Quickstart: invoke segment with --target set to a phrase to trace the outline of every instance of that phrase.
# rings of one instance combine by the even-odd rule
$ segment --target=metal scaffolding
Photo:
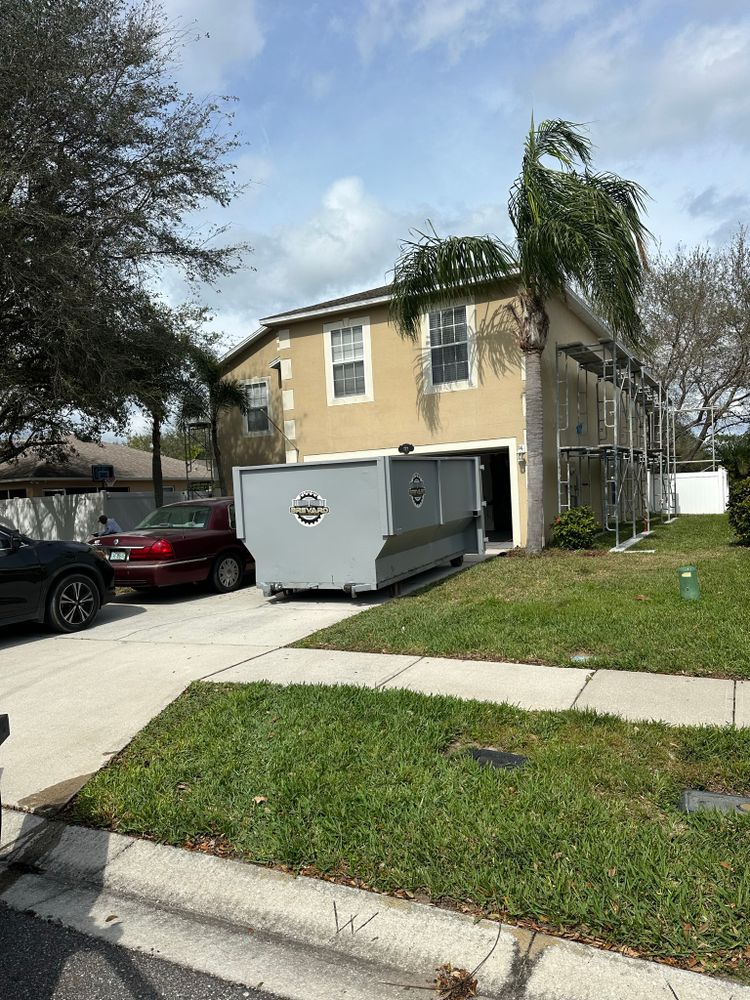
[[[210,423],[203,421],[195,421],[185,425],[183,429],[184,444],[186,489],[189,498],[202,497],[210,497],[213,491],[214,483],[214,471],[213,454],[210,435]],[[196,459],[192,457],[196,452],[203,457]]]
[[[632,539],[639,537],[640,531],[650,531],[653,514],[666,521],[676,515],[675,410],[665,388],[638,358],[613,339],[603,339],[596,345],[579,343],[557,346],[555,366],[557,484],[557,503],[559,513],[584,504],[600,509],[603,527],[615,533],[615,547],[619,548],[628,529]]]

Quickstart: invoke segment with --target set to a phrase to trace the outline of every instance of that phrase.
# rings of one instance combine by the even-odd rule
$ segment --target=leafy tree
[[[141,325],[138,331],[139,354],[129,364],[130,392],[133,400],[148,416],[151,422],[150,447],[152,458],[152,479],[156,506],[162,506],[164,499],[163,480],[161,460],[162,452],[162,429],[189,384],[189,353],[196,334],[193,323],[202,316],[202,311],[189,309],[175,310],[149,299],[145,299],[140,312]]]
[[[673,253],[658,252],[652,260],[646,277],[641,311],[644,325],[644,341],[656,374],[669,386],[677,407],[683,411],[678,422],[682,448],[686,459],[693,459],[704,453],[714,423],[716,432],[732,431],[750,423],[750,249],[745,228],[741,226],[727,245],[719,248],[679,246]]]
[[[209,433],[215,468],[219,484],[220,493],[223,497],[228,493],[226,475],[223,467],[218,434],[218,420],[222,412],[238,409],[243,414],[247,414],[248,406],[246,393],[238,379],[222,375],[220,359],[212,347],[193,344],[190,350],[190,360],[193,374],[190,384],[181,402],[178,420],[181,427],[193,421],[206,421],[209,426]]]
[[[131,362],[139,353],[143,297],[165,265],[191,279],[211,281],[240,267],[246,246],[222,244],[221,231],[190,228],[185,219],[208,201],[226,206],[239,191],[229,157],[238,144],[225,103],[182,94],[172,76],[172,67],[183,39],[153,0],[0,0],[0,279],[0,341],[4,347],[0,373],[0,461],[12,459],[28,448],[56,450],[69,432],[96,436],[105,425],[124,426],[132,383]]]
[[[184,461],[186,457],[186,448],[185,437],[181,429],[169,425],[162,429],[161,440],[161,452],[162,456]],[[126,442],[129,447],[148,452],[152,451],[152,436],[151,431],[137,433],[132,433],[127,436]],[[206,458],[201,445],[193,443],[189,447],[187,458],[192,461]]]
[[[727,471],[729,480],[733,482],[741,479],[750,478],[750,430],[742,434],[722,435],[716,437],[716,453],[718,461]]]
[[[394,270],[392,314],[402,334],[416,341],[424,313],[480,286],[510,278],[517,282],[516,294],[508,307],[519,346],[526,360],[527,493],[528,497],[527,550],[538,553],[544,545],[542,355],[549,332],[548,300],[555,295],[564,297],[569,284],[580,290],[615,331],[632,339],[640,332],[637,303],[641,288],[646,230],[640,218],[646,193],[639,185],[610,173],[592,172],[591,142],[580,126],[561,120],[547,120],[536,126],[533,120],[524,145],[521,171],[510,192],[509,211],[516,242],[511,246],[493,236],[439,238],[435,233],[421,234],[418,242],[405,242]]]

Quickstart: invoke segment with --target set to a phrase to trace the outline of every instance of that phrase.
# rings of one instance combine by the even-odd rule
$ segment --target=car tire
[[[83,574],[69,574],[55,581],[48,599],[47,620],[50,626],[56,631],[64,633],[76,632],[87,628],[94,620],[101,606],[101,597],[96,583],[89,577]]]
[[[219,593],[228,593],[236,590],[242,585],[244,574],[244,567],[238,555],[230,552],[224,552],[217,557],[213,565],[210,578],[212,588]]]

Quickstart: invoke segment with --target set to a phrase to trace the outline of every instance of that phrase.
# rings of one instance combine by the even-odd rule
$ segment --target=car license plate
[[[112,550],[109,554],[109,561],[127,561],[127,551],[123,550]]]

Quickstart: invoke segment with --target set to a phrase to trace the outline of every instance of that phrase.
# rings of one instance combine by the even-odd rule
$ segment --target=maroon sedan
[[[208,580],[217,592],[231,592],[240,586],[246,573],[254,568],[254,560],[242,543],[236,537],[234,527],[234,501],[228,498],[185,501],[161,507],[149,514],[140,524],[130,531],[101,536],[93,541],[105,551],[115,573],[115,585],[137,588],[161,587]]]

